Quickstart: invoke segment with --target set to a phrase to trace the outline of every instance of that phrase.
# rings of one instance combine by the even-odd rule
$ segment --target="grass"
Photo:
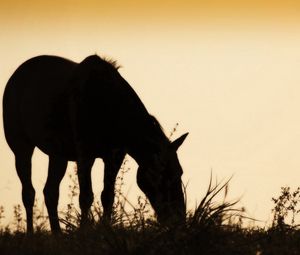
[[[24,222],[20,205],[16,206],[14,212],[15,219],[11,227],[1,228],[0,233],[0,254],[73,254],[155,254],[250,254],[254,255],[271,254],[285,254],[289,255],[300,254],[300,231],[295,223],[295,219],[299,210],[297,206],[300,198],[299,189],[293,192],[288,188],[282,188],[280,196],[273,199],[275,205],[273,211],[273,221],[271,226],[267,228],[249,227],[244,227],[244,221],[247,217],[244,208],[238,208],[238,201],[227,201],[228,185],[230,180],[223,182],[213,182],[211,177],[206,194],[194,210],[187,211],[186,223],[168,228],[159,225],[153,216],[153,212],[146,198],[139,197],[135,206],[128,201],[121,191],[123,176],[126,172],[123,167],[116,190],[116,197],[114,206],[113,223],[109,225],[101,222],[102,211],[100,205],[94,204],[91,211],[91,223],[83,229],[78,228],[80,214],[74,206],[73,201],[78,196],[78,186],[75,178],[71,176],[73,183],[70,187],[70,202],[61,220],[62,225],[65,229],[63,234],[59,236],[51,235],[48,229],[47,217],[35,206],[35,233],[31,235],[24,234]],[[0,206],[0,223],[4,213],[4,208]],[[222,195],[221,202],[216,201]]]

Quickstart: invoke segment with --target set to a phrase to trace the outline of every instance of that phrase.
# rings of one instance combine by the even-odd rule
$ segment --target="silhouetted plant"
[[[48,228],[49,225],[48,220],[48,216],[45,215],[44,208],[45,208],[43,204],[41,208],[41,210],[38,206],[38,201],[36,198],[35,201],[33,208],[33,222],[35,230],[39,232],[44,231]]]
[[[220,226],[226,223],[230,223],[232,224],[234,220],[238,219],[236,222],[240,225],[242,225],[242,219],[247,217],[244,215],[245,211],[243,207],[238,209],[233,207],[239,202],[239,200],[228,202],[226,200],[228,193],[228,189],[231,178],[223,183],[221,182],[217,182],[213,185],[212,176],[211,174],[209,185],[207,191],[205,195],[199,204],[193,212],[189,212],[187,216],[187,221],[189,226],[195,226],[203,228],[213,227],[216,226]],[[218,202],[214,201],[216,197],[222,193],[224,192],[223,202]]]
[[[170,133],[168,137],[170,139],[171,139],[173,135],[174,135],[178,128],[179,124],[177,122],[174,127]]]
[[[300,211],[299,205],[300,197],[300,187],[298,187],[295,191],[291,191],[291,187],[281,187],[281,193],[279,197],[277,198],[272,198],[272,202],[273,201],[275,205],[273,209],[272,208],[273,217],[272,226],[273,228],[277,228],[281,230],[286,230],[290,228],[294,228],[298,226],[299,225],[295,225],[295,218]],[[289,223],[287,222],[289,219]]]
[[[2,219],[4,219],[5,218],[4,213],[4,206],[0,206],[0,230],[2,230]]]
[[[65,230],[68,232],[74,231],[79,226],[80,222],[80,213],[76,207],[75,208],[74,200],[77,199],[78,201],[79,191],[79,187],[77,173],[77,165],[75,164],[73,168],[74,173],[69,173],[68,175],[70,182],[69,187],[68,185],[69,191],[68,195],[69,199],[69,203],[67,205],[66,211],[62,211],[61,213],[64,217],[59,220],[65,225]]]
[[[14,221],[13,223],[15,227],[15,231],[18,232],[23,232],[24,230],[24,221],[22,217],[22,209],[20,204],[16,205],[15,204],[13,211],[14,217]]]

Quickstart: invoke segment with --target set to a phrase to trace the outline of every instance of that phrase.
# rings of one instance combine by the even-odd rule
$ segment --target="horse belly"
[[[57,108],[52,100],[45,97],[44,98],[42,93],[35,97],[29,93],[25,93],[23,100],[23,107],[21,107],[21,113],[22,123],[24,123],[24,130],[34,145],[36,146],[45,153],[49,155],[58,155],[69,159],[70,160],[74,160],[75,154],[75,147],[73,144],[72,134],[66,113],[66,109],[53,110]]]

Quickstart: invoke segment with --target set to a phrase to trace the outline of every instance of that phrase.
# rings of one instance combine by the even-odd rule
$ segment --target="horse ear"
[[[176,140],[171,143],[172,148],[176,151],[177,151],[177,150],[182,144],[186,138],[189,133],[187,133],[178,138]]]

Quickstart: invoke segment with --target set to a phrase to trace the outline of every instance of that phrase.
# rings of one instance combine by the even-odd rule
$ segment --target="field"
[[[245,226],[244,221],[248,219],[244,208],[238,208],[238,201],[226,202],[227,191],[229,182],[212,184],[212,180],[206,194],[195,210],[188,212],[185,224],[168,227],[161,226],[156,222],[151,208],[147,199],[140,197],[136,206],[131,205],[122,194],[120,187],[116,187],[116,197],[113,220],[112,224],[106,224],[101,221],[101,207],[95,203],[92,208],[89,226],[79,228],[80,214],[71,201],[78,195],[78,187],[76,183],[70,187],[71,200],[67,210],[61,219],[61,225],[65,228],[62,235],[52,235],[49,231],[47,218],[38,208],[34,207],[35,217],[35,233],[31,235],[25,234],[24,221],[21,212],[21,206],[16,206],[14,212],[14,221],[10,226],[2,227],[0,233],[0,254],[73,254],[160,254],[250,254],[254,255],[271,254],[300,254],[300,232],[294,222],[298,212],[297,206],[300,195],[299,189],[293,192],[287,187],[283,188],[279,197],[274,199],[273,222],[269,227],[263,228]],[[220,203],[214,200],[223,192],[224,200]],[[0,221],[4,213],[4,208],[0,208]]]
[[[142,229],[138,229],[127,227],[116,226],[112,227],[97,225],[90,229],[86,230],[76,231],[58,236],[53,236],[46,232],[38,232],[31,236],[27,236],[23,233],[16,233],[12,234],[3,232],[0,237],[0,244],[1,254],[160,254],[258,254],[299,254],[300,247],[300,235],[298,231],[279,232],[275,230],[259,230],[242,229],[233,226],[227,227],[216,226],[212,227],[202,228],[194,226],[180,227],[168,230],[153,226]]]

